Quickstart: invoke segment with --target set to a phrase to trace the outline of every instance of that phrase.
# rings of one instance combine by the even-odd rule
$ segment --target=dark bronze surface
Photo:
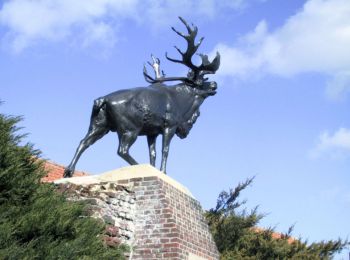
[[[188,34],[186,35],[172,28],[175,32],[187,41],[187,50],[183,52],[179,48],[175,47],[182,57],[178,60],[171,58],[166,54],[168,60],[185,65],[190,69],[187,77],[165,77],[165,73],[160,71],[160,60],[152,56],[153,62],[152,66],[155,72],[154,78],[149,75],[145,67],[143,73],[147,82],[153,83],[149,86],[117,91],[99,98],[94,101],[88,133],[81,141],[71,162],[65,169],[64,177],[71,177],[74,172],[75,166],[81,155],[87,148],[110,131],[117,133],[119,138],[118,154],[132,166],[138,163],[129,153],[129,149],[139,136],[143,135],[147,137],[151,165],[155,166],[156,153],[155,146],[158,135],[163,135],[162,150],[161,171],[166,172],[166,164],[171,140],[175,134],[181,138],[185,138],[200,114],[199,107],[207,97],[216,94],[217,85],[215,81],[210,82],[204,75],[209,74],[214,74],[220,66],[220,56],[218,52],[211,63],[206,55],[200,54],[202,61],[201,65],[197,66],[192,63],[192,57],[196,52],[203,39],[202,37],[196,45],[195,40],[198,30],[196,26],[190,27],[182,17],[179,18],[187,28]],[[172,86],[164,85],[165,81],[179,81],[182,82]]]

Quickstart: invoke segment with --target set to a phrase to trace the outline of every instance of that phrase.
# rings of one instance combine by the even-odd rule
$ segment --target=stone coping
[[[121,180],[127,180],[135,178],[153,177],[157,177],[167,183],[173,186],[179,190],[193,198],[195,198],[190,191],[183,185],[165,174],[154,167],[148,164],[141,164],[139,165],[129,166],[109,171],[98,175],[73,177],[69,178],[62,178],[53,182],[57,184],[64,183],[71,183],[79,185],[85,185],[94,184],[102,182],[117,182]]]
[[[205,260],[207,259],[200,256],[190,253],[189,252],[188,259],[189,260]]]

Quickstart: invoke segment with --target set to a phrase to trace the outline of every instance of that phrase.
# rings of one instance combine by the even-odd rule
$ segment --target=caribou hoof
[[[66,168],[64,172],[63,178],[64,176],[64,178],[68,178],[72,177],[73,173],[73,171],[71,169],[67,168]]]

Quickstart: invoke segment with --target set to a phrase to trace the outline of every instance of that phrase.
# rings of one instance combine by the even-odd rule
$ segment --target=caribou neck
[[[176,97],[177,97],[179,105],[180,109],[181,107],[181,112],[183,120],[186,121],[190,119],[194,113],[198,110],[200,106],[203,102],[206,97],[203,93],[203,91],[194,88],[186,85],[187,84],[181,84],[175,88],[177,93]]]

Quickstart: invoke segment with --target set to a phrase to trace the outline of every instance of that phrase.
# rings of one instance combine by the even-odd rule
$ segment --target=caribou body
[[[155,166],[156,152],[155,148],[158,135],[163,135],[161,171],[166,172],[166,164],[171,140],[175,134],[181,138],[186,137],[199,115],[199,107],[207,97],[216,94],[217,85],[215,81],[209,82],[203,75],[212,74],[218,69],[220,62],[219,53],[211,63],[206,55],[201,55],[202,63],[199,67],[192,64],[191,58],[198,48],[202,40],[197,44],[193,43],[197,33],[197,27],[191,28],[181,17],[180,19],[185,25],[189,34],[185,35],[172,28],[175,32],[184,38],[188,44],[187,51],[183,52],[176,48],[182,56],[182,60],[177,60],[167,57],[171,61],[183,64],[191,69],[187,77],[173,77],[167,78],[160,74],[159,67],[159,60],[155,61],[152,66],[155,70],[155,78],[148,75],[146,68],[144,68],[145,80],[152,84],[147,87],[142,87],[117,91],[99,98],[94,101],[88,133],[81,141],[71,162],[65,169],[64,177],[71,177],[74,172],[75,166],[81,155],[87,148],[110,131],[118,133],[119,141],[118,154],[132,166],[138,163],[129,153],[129,149],[139,136],[147,136],[150,160],[151,165]],[[181,81],[181,83],[171,86],[164,85],[164,81]]]

